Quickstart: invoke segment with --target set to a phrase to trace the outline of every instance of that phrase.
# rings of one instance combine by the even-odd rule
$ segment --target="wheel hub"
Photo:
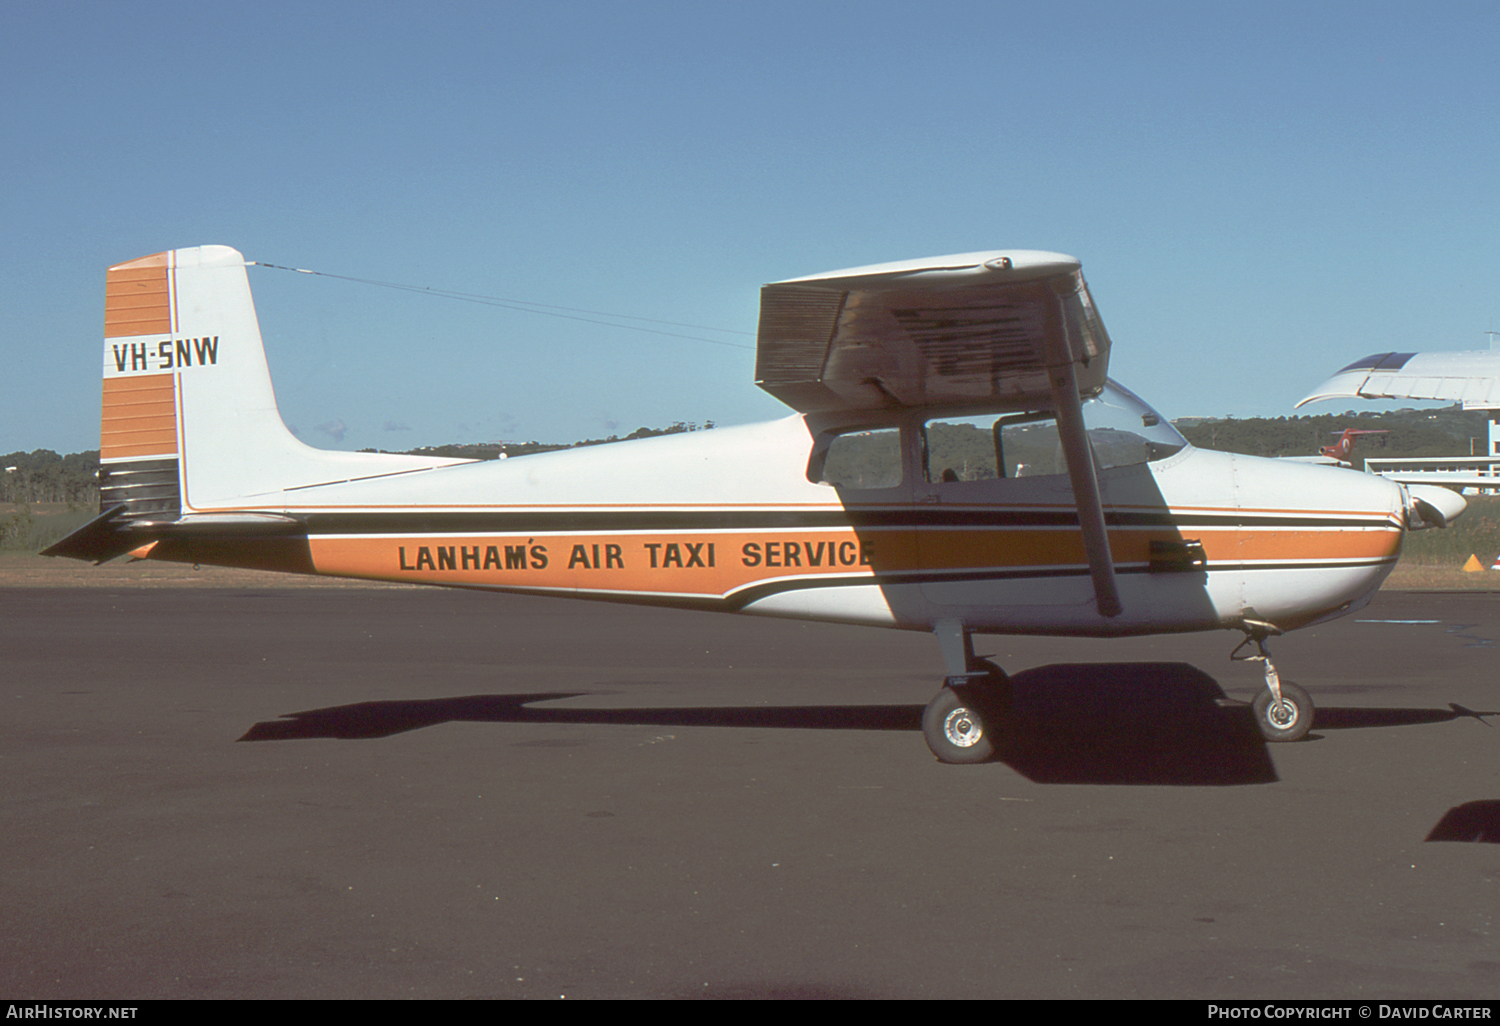
[[[1296,705],[1282,697],[1280,701],[1271,703],[1266,712],[1267,718],[1274,727],[1284,730],[1289,728],[1296,723],[1299,713]]]
[[[943,722],[943,731],[946,738],[953,745],[960,748],[970,748],[982,739],[983,733],[982,725],[966,708],[960,707],[948,713]]]

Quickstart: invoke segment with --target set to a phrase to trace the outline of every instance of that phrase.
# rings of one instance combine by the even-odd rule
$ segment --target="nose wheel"
[[[1300,686],[1284,681],[1279,687],[1280,697],[1273,696],[1268,689],[1257,694],[1251,706],[1259,730],[1267,741],[1295,741],[1304,736],[1311,727],[1314,711],[1312,703],[1306,692]]]
[[[1247,639],[1233,652],[1230,658],[1264,662],[1266,688],[1252,700],[1251,707],[1257,726],[1265,740],[1273,742],[1295,741],[1305,736],[1311,727],[1315,713],[1313,704],[1306,691],[1296,684],[1281,681],[1266,644],[1267,635],[1276,629],[1270,625],[1246,620]],[[1257,646],[1258,654],[1240,657],[1239,652],[1252,642]]]

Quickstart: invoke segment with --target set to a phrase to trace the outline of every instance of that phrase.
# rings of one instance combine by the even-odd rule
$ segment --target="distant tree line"
[[[61,456],[53,451],[40,449],[30,453],[15,452],[0,457],[0,504],[64,503],[97,508],[99,500],[98,480],[99,452],[94,450]],[[665,428],[640,428],[623,437],[612,435],[602,439],[589,439],[568,444],[557,444],[536,442],[459,444],[420,448],[407,453],[471,459],[495,459],[501,456],[514,457],[549,451],[634,439],[711,429],[715,423],[709,421],[701,426],[692,422],[676,422]]]
[[[1346,413],[1269,418],[1184,418],[1173,423],[1192,444],[1204,448],[1262,456],[1316,455],[1320,447],[1333,444],[1345,428],[1388,432],[1358,438],[1353,454],[1354,466],[1362,468],[1364,457],[1453,456],[1484,452],[1487,442],[1487,415],[1481,411],[1466,411],[1457,405],[1433,410],[1406,409],[1381,413]],[[0,504],[60,503],[97,508],[99,453],[95,450],[61,456],[51,450],[15,452],[0,457]],[[678,421],[665,428],[640,427],[626,436],[613,435],[566,444],[530,442],[457,444],[418,448],[407,453],[470,459],[496,459],[642,438],[713,429],[713,420],[702,424]]]
[[[99,497],[97,476],[100,455],[97,450],[60,456],[52,450],[39,450],[30,453],[16,452],[0,457],[0,503],[19,504],[44,503],[65,503],[97,507]]]
[[[1405,409],[1380,413],[1346,413],[1269,418],[1183,418],[1173,424],[1196,447],[1268,457],[1317,455],[1320,447],[1333,445],[1345,429],[1387,432],[1357,437],[1351,459],[1356,468],[1363,469],[1364,458],[1436,456],[1464,456],[1485,453],[1488,433],[1487,416],[1483,411],[1465,411],[1458,405],[1431,410]]]
[[[521,443],[479,443],[432,446],[403,451],[402,454],[485,460],[505,457],[509,458],[551,451],[702,430],[712,430],[716,425],[709,419],[701,427],[695,422],[675,422],[667,428],[640,427],[626,436],[611,435],[601,439],[586,439],[571,443],[543,443],[532,441]],[[365,449],[365,453],[385,450]]]

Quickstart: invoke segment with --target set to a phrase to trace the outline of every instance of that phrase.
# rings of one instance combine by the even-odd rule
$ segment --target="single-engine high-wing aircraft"
[[[1463,504],[1451,491],[1428,496],[1369,474],[1195,449],[1150,407],[1106,377],[1110,341],[1073,257],[1034,251],[994,251],[863,267],[769,284],[761,291],[757,383],[797,412],[777,421],[484,462],[315,450],[294,439],[279,418],[241,253],[212,245],[157,254],[111,267],[107,275],[101,440],[101,515],[46,553],[101,562],[122,556],[822,620],[935,633],[948,675],[924,717],[924,735],[939,760],[975,763],[992,755],[1006,675],[973,651],[973,633],[1115,636],[1221,629],[1241,630],[1264,662],[1267,688],[1252,704],[1264,736],[1294,740],[1310,727],[1314,708],[1302,688],[1281,682],[1265,648],[1269,636],[1345,614],[1366,604],[1398,558],[1404,529],[1446,522]]]

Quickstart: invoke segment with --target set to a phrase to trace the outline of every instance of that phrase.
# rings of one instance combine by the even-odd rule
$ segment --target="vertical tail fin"
[[[193,512],[277,508],[286,489],[462,462],[432,458],[319,450],[302,444],[287,430],[278,411],[242,255],[230,247],[207,246],[170,251],[112,266],[107,274],[101,430],[101,508],[125,505],[124,516],[169,521]]]

